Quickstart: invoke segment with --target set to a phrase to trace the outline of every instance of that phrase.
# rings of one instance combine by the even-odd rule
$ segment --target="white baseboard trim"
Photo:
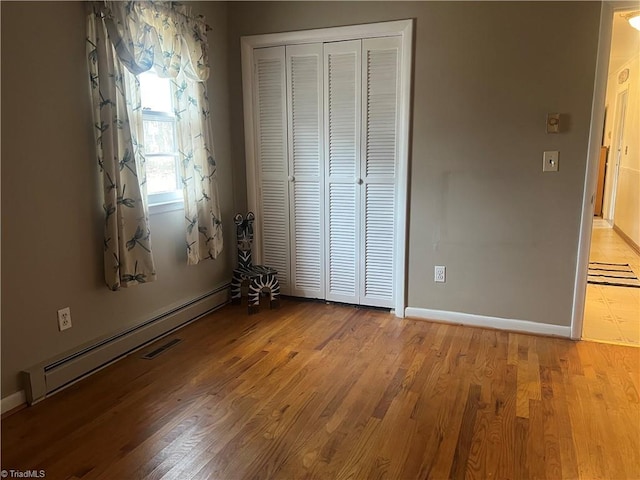
[[[567,338],[571,338],[571,327],[540,323],[523,320],[510,319],[472,314],[411,307],[405,309],[405,317],[456,324],[488,328],[518,332]]]
[[[26,395],[24,390],[21,390],[1,399],[0,413],[3,414],[21,405],[26,404]]]

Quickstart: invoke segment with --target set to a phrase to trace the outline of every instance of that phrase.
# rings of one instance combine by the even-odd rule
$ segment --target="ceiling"
[[[632,57],[640,52],[640,32],[629,25],[626,19],[621,16],[627,12],[615,12],[614,14],[610,61],[609,64],[609,74],[613,73],[619,69],[622,65]]]

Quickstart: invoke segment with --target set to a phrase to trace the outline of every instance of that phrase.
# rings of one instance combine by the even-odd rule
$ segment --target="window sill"
[[[184,210],[184,200],[175,200],[171,201],[153,204],[149,205],[149,215],[155,215],[178,210]]]

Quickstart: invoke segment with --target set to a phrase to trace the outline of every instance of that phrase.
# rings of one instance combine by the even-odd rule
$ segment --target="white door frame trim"
[[[396,21],[269,34],[246,36],[241,38],[243,102],[245,138],[245,153],[247,184],[247,200],[249,209],[255,211],[259,196],[257,191],[256,142],[254,125],[253,90],[253,73],[252,56],[253,49],[290,44],[316,43],[389,36],[400,36],[402,40],[402,56],[400,60],[400,67],[402,79],[400,91],[400,102],[398,114],[398,135],[399,143],[397,191],[397,201],[395,209],[395,226],[394,299],[396,317],[404,317],[406,302],[406,252],[408,216],[408,167],[410,116],[410,100],[411,91],[413,39],[413,19]],[[261,262],[261,246],[259,236],[254,239],[256,261]]]
[[[615,225],[615,207],[620,175],[620,159],[623,145],[625,124],[626,120],[629,94],[629,87],[627,83],[623,88],[616,91],[615,95],[613,115],[613,140],[611,144],[611,151],[614,155],[612,177],[610,193],[608,201],[608,212],[605,218],[609,221],[611,225]],[[622,102],[624,97],[624,109]]]
[[[574,287],[571,328],[571,339],[580,340],[582,335],[586,296],[588,266],[590,249],[599,156],[604,119],[608,68],[610,53],[614,10],[628,8],[630,4],[619,1],[603,1],[601,9],[598,48],[595,75],[588,148],[583,195]]]

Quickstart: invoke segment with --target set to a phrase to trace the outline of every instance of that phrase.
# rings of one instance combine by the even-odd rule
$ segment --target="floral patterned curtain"
[[[223,246],[222,223],[220,219],[220,209],[217,188],[217,169],[210,136],[210,115],[205,83],[189,81],[182,70],[174,80],[174,100],[177,129],[177,139],[183,188],[186,229],[186,244],[188,264],[195,264],[206,258],[216,259]]]
[[[89,20],[88,32],[89,66],[100,64],[91,57],[105,56],[115,64],[111,72],[120,71],[112,79],[120,78],[128,92],[130,122],[123,123],[123,129],[128,129],[132,145],[136,145],[134,152],[137,177],[142,185],[140,206],[147,207],[144,192],[144,150],[141,133],[135,129],[141,129],[138,83],[129,72],[135,75],[154,68],[160,77],[170,77],[174,86],[174,101],[177,129],[177,143],[181,158],[180,166],[183,182],[187,258],[188,264],[196,264],[207,258],[216,258],[223,246],[222,227],[217,188],[217,173],[212,141],[209,108],[205,82],[209,77],[208,50],[206,35],[207,27],[202,17],[192,17],[186,7],[175,2],[154,2],[144,1],[114,2],[93,2]],[[109,115],[98,108],[105,100],[100,98],[100,88],[94,87],[94,114],[100,114],[99,121],[109,124]],[[107,39],[104,48],[94,48],[92,31],[99,31]],[[137,219],[145,222],[141,239],[148,240],[146,207]],[[151,260],[151,270],[144,270],[146,282],[154,278]],[[92,72],[92,86],[96,83]]]
[[[104,231],[104,272],[106,284],[113,290],[126,286],[153,281],[156,275],[152,256],[144,184],[144,165],[140,162],[136,150],[139,141],[133,136],[129,121],[130,109],[126,101],[129,84],[125,70],[114,56],[114,51],[108,39],[102,18],[93,11],[87,19],[87,49],[93,108],[94,129],[98,164],[102,175],[103,195],[103,206],[105,218]]]

